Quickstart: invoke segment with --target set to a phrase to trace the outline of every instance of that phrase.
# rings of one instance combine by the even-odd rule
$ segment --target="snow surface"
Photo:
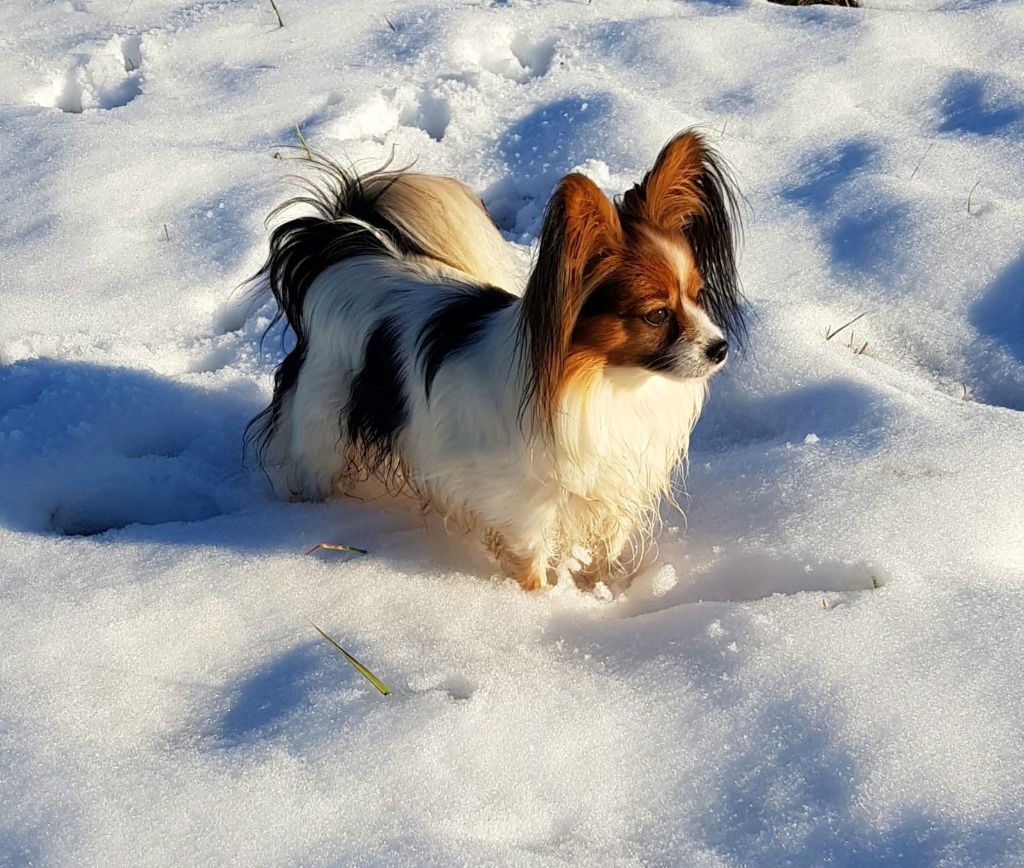
[[[863,0],[863,9],[785,8],[758,0],[443,3],[279,0],[283,29],[265,0],[8,0],[0,5],[0,630],[0,864],[1020,865],[1024,860],[1024,98],[1024,4],[994,0]],[[749,351],[720,376],[695,436],[683,518],[667,511],[658,563],[612,601],[565,587],[531,596],[496,578],[484,557],[401,503],[274,503],[260,477],[240,467],[240,430],[266,402],[279,342],[257,345],[271,311],[247,311],[233,290],[265,255],[264,215],[285,195],[278,145],[296,143],[295,123],[314,147],[371,165],[390,154],[472,184],[525,255],[558,176],[580,167],[613,195],[636,181],[672,132],[700,123],[733,165],[749,204],[742,272],[754,314]],[[395,689],[383,698],[314,633],[309,615]],[[320,540],[367,547],[370,556],[302,553]],[[867,315],[828,342],[824,335],[865,310]]]

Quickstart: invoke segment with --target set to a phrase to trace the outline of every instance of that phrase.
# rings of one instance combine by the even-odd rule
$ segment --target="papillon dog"
[[[246,432],[278,494],[313,501],[345,493],[368,479],[391,493],[409,493],[466,529],[475,529],[504,572],[529,590],[546,587],[568,568],[581,585],[630,573],[657,525],[660,501],[672,497],[673,475],[686,459],[690,435],[705,400],[709,378],[725,364],[730,344],[744,335],[743,306],[736,270],[737,198],[721,159],[698,133],[686,130],[669,141],[644,179],[613,203],[582,173],[564,176],[547,206],[532,270],[524,283],[519,262],[477,196],[455,179],[387,169],[359,175],[314,154],[305,158],[315,173],[302,194],[276,209],[306,209],[272,229],[268,259],[254,280],[272,292],[294,336],[294,347],[275,371],[272,401]]]

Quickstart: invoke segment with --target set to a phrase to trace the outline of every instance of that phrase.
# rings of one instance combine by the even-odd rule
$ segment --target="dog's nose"
[[[718,364],[724,362],[728,354],[728,343],[724,340],[717,340],[709,345],[705,351],[706,356],[711,363]]]

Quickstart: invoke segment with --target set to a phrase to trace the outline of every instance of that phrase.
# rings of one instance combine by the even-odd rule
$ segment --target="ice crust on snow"
[[[397,3],[280,2],[282,29],[268,4],[27,0],[0,5],[0,627],[4,640],[0,677],[0,864],[1014,865],[1024,862],[1024,628],[1024,63],[1024,8],[1011,2],[862,0],[862,9],[789,8],[756,0]],[[263,261],[266,213],[286,195],[281,145],[296,145],[296,124],[312,146],[367,167],[387,159],[458,176],[479,191],[501,228],[527,258],[552,187],[566,171],[583,171],[612,196],[635,184],[671,133],[698,124],[731,163],[747,203],[741,271],[753,314],[749,346],[718,379],[694,439],[681,515],[666,508],[656,561],[625,593],[526,595],[496,577],[485,557],[402,503],[275,503],[260,476],[240,466],[241,429],[265,403],[284,335],[259,340],[272,315],[234,291]],[[310,629],[309,615],[395,689],[384,699]],[[370,556],[301,554],[321,540],[361,546]]]

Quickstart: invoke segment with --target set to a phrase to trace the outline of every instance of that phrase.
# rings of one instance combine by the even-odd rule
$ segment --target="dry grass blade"
[[[981,184],[979,179],[972,187],[968,195],[967,202],[967,213],[970,214],[972,213],[972,200],[973,194],[977,188]]]
[[[913,180],[919,169],[921,165],[927,157],[934,145],[934,142],[931,142],[923,155],[916,165],[909,179],[909,180]]]
[[[282,17],[275,0],[270,0],[270,4],[278,20],[279,28],[284,28],[284,23]]]
[[[769,0],[767,1],[778,5],[793,6],[801,6],[820,5],[837,6],[851,8],[859,8],[859,4],[858,0]]]
[[[357,659],[343,648],[329,635],[307,617],[307,620],[322,637],[327,641],[365,678],[383,695],[387,696],[391,694],[391,690],[378,678]]]
[[[826,330],[826,341],[830,340],[851,325],[858,321],[863,317],[866,316],[869,311],[864,311],[840,327],[833,331]]]
[[[362,554],[370,553],[365,549],[339,544],[326,543],[324,542],[315,545],[306,551],[307,556],[319,550],[325,550],[345,552],[350,552]]]

